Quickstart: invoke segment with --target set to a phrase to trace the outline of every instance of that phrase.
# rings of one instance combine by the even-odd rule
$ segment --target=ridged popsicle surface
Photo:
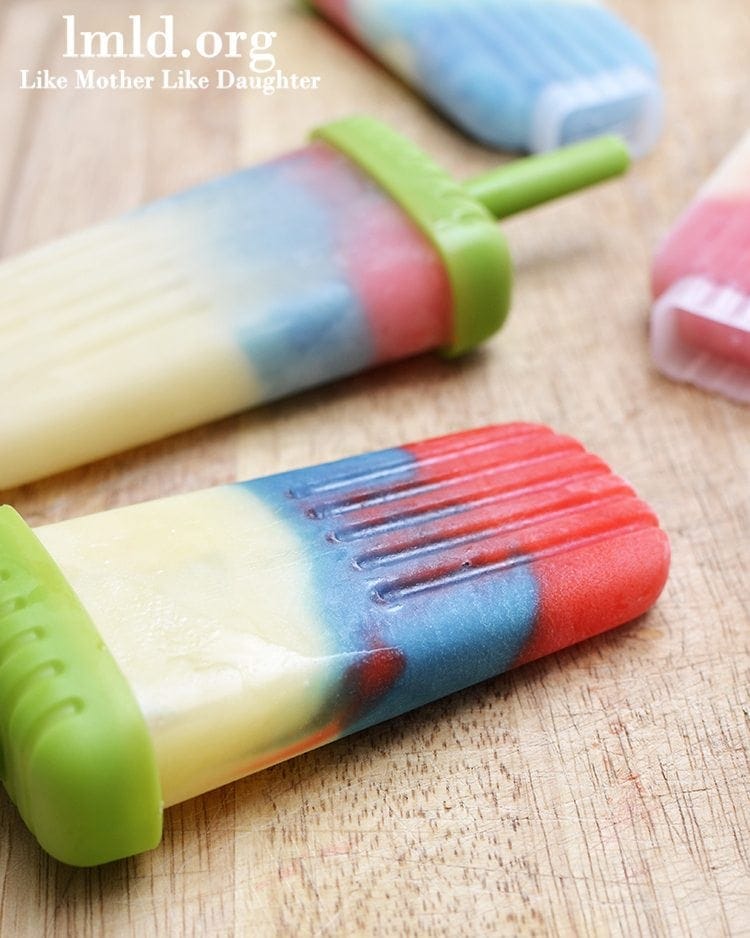
[[[478,430],[222,488],[114,511],[38,530],[39,536],[76,590],[132,686],[152,732],[167,803],[177,801],[405,711],[620,624],[646,612],[661,591],[668,569],[668,543],[653,513],[622,480],[574,440],[533,425],[517,424]]]
[[[630,139],[636,149],[649,149],[661,121],[656,61],[648,48],[629,28],[607,10],[588,0],[444,0],[440,4],[425,0],[313,0],[317,8],[473,136],[490,145],[513,150],[548,149],[607,131],[619,131]]]
[[[346,158],[319,142],[294,154],[159,201],[124,217],[0,265],[0,349],[3,354],[0,393],[15,405],[0,412],[0,438],[3,442],[0,488],[5,488],[128,448],[391,359],[408,356],[449,342],[452,330],[452,294],[440,256],[401,209]]]

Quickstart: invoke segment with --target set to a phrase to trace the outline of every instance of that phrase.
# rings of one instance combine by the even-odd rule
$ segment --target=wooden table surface
[[[672,577],[657,607],[639,622],[167,811],[163,844],[152,853],[89,872],[66,868],[43,855],[3,793],[0,797],[0,921],[3,935],[591,935],[750,935],[748,836],[750,409],[666,380],[653,371],[647,347],[649,260],[655,245],[700,183],[750,124],[750,6],[746,0],[618,0],[613,5],[654,44],[663,62],[668,104],[668,128],[657,150],[622,180],[506,223],[518,272],[514,311],[506,329],[480,353],[451,365],[431,356],[392,366],[2,495],[35,524],[499,421],[539,420],[578,437],[624,475],[659,512],[673,543]],[[152,5],[146,0],[5,0],[0,9],[0,198],[2,253],[8,255],[211,176],[297,147],[311,126],[360,109],[395,123],[461,177],[491,166],[499,158],[463,139],[396,81],[288,0],[209,0]],[[122,29],[129,14],[173,12],[186,36],[210,29],[277,30],[280,66],[322,77],[320,91],[262,96],[241,91],[59,92],[19,90],[19,68],[71,71],[63,52],[63,14],[77,13],[81,29]]]

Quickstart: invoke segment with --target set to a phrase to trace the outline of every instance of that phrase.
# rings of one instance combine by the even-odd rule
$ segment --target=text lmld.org
[[[72,89],[88,91],[103,90],[147,91],[151,90],[188,91],[208,89],[250,91],[271,95],[279,91],[315,91],[320,87],[321,77],[287,72],[278,66],[274,45],[278,35],[275,31],[258,31],[250,34],[242,31],[203,31],[180,50],[176,41],[175,18],[171,14],[158,17],[162,28],[147,32],[140,15],[129,16],[127,30],[110,32],[81,30],[74,14],[63,15],[65,34],[64,59],[87,60],[152,60],[189,59],[194,55],[203,60],[232,60],[232,67],[216,67],[211,74],[189,68],[164,68],[135,73],[125,68],[104,72],[88,67],[55,71],[49,68],[19,70],[19,89],[49,91]]]

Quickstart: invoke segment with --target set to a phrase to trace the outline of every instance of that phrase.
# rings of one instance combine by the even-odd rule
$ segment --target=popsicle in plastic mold
[[[542,158],[518,161],[460,186],[406,140],[375,121],[359,117],[331,124],[318,131],[313,142],[298,152],[155,203],[127,216],[0,265],[0,398],[13,404],[0,410],[0,490],[232,414],[250,406],[384,362],[436,348],[455,356],[475,346],[501,326],[509,306],[511,271],[507,247],[495,219],[623,172],[629,163],[626,148],[617,138],[603,138]]]
[[[152,848],[160,838],[162,804],[173,804],[622,624],[646,612],[662,590],[670,559],[667,539],[653,514],[626,483],[574,440],[536,425],[510,424],[471,431],[301,470],[88,516],[31,531],[10,507],[0,508],[0,732],[3,782],[29,827],[49,853],[72,864],[90,865]]]
[[[675,380],[688,382],[750,404],[750,136],[749,132],[701,190],[669,234],[655,257],[653,272],[653,291],[656,299],[651,322],[651,341],[653,357],[659,369]]]
[[[345,0],[309,0],[315,8],[432,103],[464,131],[484,144],[503,149],[539,152],[609,131],[625,136],[634,155],[643,155],[655,145],[663,123],[663,99],[656,60],[647,46],[621,19],[591,0]]]

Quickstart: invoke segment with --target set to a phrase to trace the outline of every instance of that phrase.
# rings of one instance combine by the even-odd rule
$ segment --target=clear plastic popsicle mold
[[[750,296],[730,286],[720,286],[705,277],[689,277],[679,281],[668,289],[657,301],[652,311],[651,348],[654,362],[663,373],[674,380],[693,384],[743,403],[750,403]]]
[[[651,319],[651,345],[653,358],[658,368],[671,379],[687,382],[744,403],[750,403],[750,134],[747,134],[705,184],[666,237],[655,257],[653,269],[653,290],[655,298]]]

